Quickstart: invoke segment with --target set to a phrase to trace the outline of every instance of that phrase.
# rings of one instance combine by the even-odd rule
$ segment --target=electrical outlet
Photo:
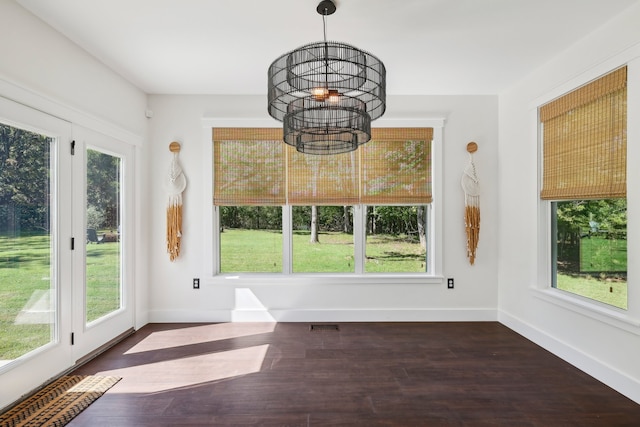
[[[447,288],[450,289],[454,289],[454,279],[452,278],[448,278],[447,281]]]
[[[193,281],[193,289],[199,289],[200,287],[200,279],[198,278],[194,278]]]

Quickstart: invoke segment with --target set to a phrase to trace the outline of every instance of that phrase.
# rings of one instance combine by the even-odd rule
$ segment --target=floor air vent
[[[316,331],[339,331],[339,326],[335,324],[312,324],[309,329],[313,332]]]

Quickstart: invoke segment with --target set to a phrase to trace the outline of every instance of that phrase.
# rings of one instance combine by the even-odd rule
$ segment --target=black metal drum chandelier
[[[324,41],[305,45],[279,57],[270,66],[268,72],[268,111],[271,116],[283,122],[284,142],[295,147],[300,152],[310,154],[338,154],[355,150],[371,139],[371,122],[384,114],[386,106],[386,70],[384,64],[375,56],[350,45],[326,40],[326,26],[325,17],[334,13],[337,6],[330,0],[322,0],[317,7],[317,12],[323,16]]]

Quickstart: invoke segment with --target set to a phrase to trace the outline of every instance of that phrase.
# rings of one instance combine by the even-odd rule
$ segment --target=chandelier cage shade
[[[347,44],[330,41],[325,41],[304,45],[277,58],[268,68],[268,112],[274,118],[283,122],[284,142],[295,147],[298,151],[309,154],[337,154],[355,150],[371,139],[371,122],[384,114],[386,106],[386,70],[384,64],[372,54]],[[322,4],[331,2],[324,0],[317,9],[324,16],[334,12]]]

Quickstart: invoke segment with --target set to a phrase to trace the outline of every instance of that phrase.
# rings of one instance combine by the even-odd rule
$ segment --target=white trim
[[[333,323],[342,322],[480,322],[497,321],[498,314],[495,308],[477,308],[473,309],[333,309],[324,310],[312,309],[292,309],[236,310],[203,310],[199,311],[187,310],[154,310],[150,312],[150,322],[155,323],[173,322],[180,323],[203,322],[310,322],[329,322]]]
[[[433,127],[433,140],[431,152],[432,159],[431,163],[432,169],[432,196],[433,202],[428,209],[428,241],[430,244],[430,249],[427,254],[428,258],[429,273],[435,276],[444,275],[443,270],[444,238],[443,233],[445,221],[443,217],[444,196],[443,185],[444,177],[443,170],[444,166],[443,151],[444,153],[443,145],[444,121],[441,121],[439,127]]]
[[[287,205],[282,207],[282,222],[283,226],[282,231],[282,273],[287,275],[292,273],[292,263],[291,263],[293,251],[293,242],[291,237],[293,233],[292,226],[292,205]]]
[[[137,146],[141,146],[144,140],[143,136],[139,135],[99,118],[86,113],[73,107],[58,101],[52,98],[27,88],[15,82],[9,81],[0,76],[0,96],[57,118],[95,131],[127,143]]]
[[[349,279],[338,283],[387,283],[391,281],[405,283],[442,283],[443,255],[443,217],[443,192],[442,155],[444,118],[426,118],[422,119],[377,119],[374,127],[382,128],[397,127],[433,127],[433,141],[431,149],[432,183],[432,192],[434,203],[429,207],[428,226],[430,248],[427,252],[428,273],[414,274],[387,274],[383,275],[365,274],[358,270],[353,274],[344,277]],[[290,274],[285,267],[282,274],[267,275],[259,274],[217,275],[219,268],[219,256],[214,252],[219,246],[218,233],[214,233],[215,227],[219,228],[219,219],[212,202],[213,196],[213,173],[211,164],[213,157],[213,149],[211,129],[217,127],[255,127],[274,128],[282,126],[275,119],[250,118],[246,119],[206,117],[201,119],[203,135],[204,153],[202,166],[204,181],[202,199],[212,201],[205,204],[203,227],[204,235],[213,237],[203,239],[204,266],[200,275],[203,279],[201,283],[225,283],[232,277],[261,283],[265,281],[276,280],[283,283],[294,279],[298,284],[301,277],[313,277],[308,275]],[[357,221],[362,221],[363,212],[354,210],[354,229]],[[288,262],[284,255],[291,254],[291,249],[283,246],[283,263]],[[336,278],[342,277],[341,275],[319,274],[325,282],[327,277]],[[358,248],[356,243],[353,250],[363,252],[365,248]],[[283,225],[286,218],[283,212]],[[283,237],[287,234],[283,231]],[[356,262],[356,268],[360,264]]]
[[[614,70],[626,64],[628,73],[627,94],[627,117],[636,117],[640,106],[637,96],[640,90],[637,82],[640,77],[640,44],[636,48],[628,50],[622,58],[618,56],[603,62],[597,67],[582,74],[579,80],[573,79],[561,87],[564,92],[560,93],[553,92],[537,99],[535,108],[530,111],[530,122],[533,129],[531,134],[535,135],[538,155],[537,202],[538,209],[537,222],[538,229],[537,238],[537,278],[532,290],[535,297],[635,334],[640,334],[640,306],[633,303],[637,300],[636,274],[636,264],[630,261],[636,257],[638,244],[631,237],[627,242],[627,257],[628,261],[627,274],[628,293],[627,295],[628,309],[624,310],[615,308],[594,300],[553,288],[551,281],[552,270],[551,257],[552,238],[551,233],[551,201],[540,199],[539,195],[542,189],[543,169],[543,137],[538,115],[538,106],[543,104],[545,99],[550,100],[576,89],[583,84]],[[636,144],[631,143],[640,137],[639,128],[634,120],[627,120],[627,183],[636,182],[637,170],[633,164]],[[628,197],[627,223],[627,236],[636,236],[634,222],[637,204],[634,197]],[[629,196],[634,195],[628,191]]]
[[[202,125],[204,128],[225,127],[239,127],[237,128],[247,127],[278,128],[282,126],[277,120],[269,118],[249,118],[245,119],[239,118],[230,118],[208,117],[206,116],[202,118]],[[425,127],[442,128],[445,122],[444,118],[405,119],[391,119],[379,118],[372,124],[372,128],[408,127],[406,128],[417,127]]]
[[[364,274],[366,258],[366,221],[367,205],[353,205],[353,221],[354,243],[354,256],[355,268],[354,273],[358,275]]]
[[[585,71],[569,78],[556,86],[543,95],[539,96],[530,103],[529,108],[536,109],[540,106],[545,104],[616,69],[640,57],[640,42],[620,52],[612,55],[596,64]]]
[[[202,186],[203,192],[200,199],[204,201],[203,205],[203,222],[202,229],[204,238],[202,238],[203,249],[203,260],[199,274],[200,277],[209,277],[214,276],[219,269],[219,258],[215,253],[214,248],[219,248],[219,233],[214,233],[215,228],[219,230],[219,222],[217,213],[214,211],[217,209],[213,204],[213,146],[211,126],[203,120],[202,136],[203,140],[203,152],[201,169],[204,182]]]
[[[514,331],[549,351],[557,356],[636,402],[640,404],[640,382],[618,370],[611,366],[607,365],[585,353],[579,349],[567,344],[561,340],[556,338],[512,315],[503,311],[498,311],[498,321]]]
[[[534,296],[540,299],[607,324],[624,330],[633,334],[640,335],[640,320],[631,316],[625,311],[584,297],[554,288],[542,289],[532,288],[531,290]]]
[[[407,273],[403,274],[383,273],[378,274],[374,273],[361,274],[349,273],[295,273],[286,275],[279,273],[224,273],[201,280],[201,286],[216,285],[249,286],[258,284],[265,285],[295,286],[306,285],[336,286],[361,284],[372,285],[441,285],[445,279],[441,276],[435,276],[422,273]]]

